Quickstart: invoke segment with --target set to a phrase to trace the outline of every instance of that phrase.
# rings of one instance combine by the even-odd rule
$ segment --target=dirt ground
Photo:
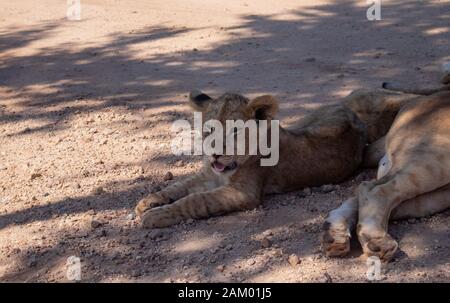
[[[369,22],[366,18],[366,0],[332,1],[281,0],[277,1],[161,0],[145,1],[81,0],[82,13],[80,22],[65,19],[66,1],[44,0],[40,1],[0,1],[0,281],[67,281],[66,264],[68,257],[75,256],[81,259],[81,281],[96,282],[126,281],[201,282],[235,281],[256,282],[366,282],[366,264],[359,259],[360,249],[355,242],[350,258],[328,259],[319,250],[319,237],[322,223],[327,213],[351,195],[354,186],[374,175],[373,171],[363,171],[344,184],[310,189],[266,198],[262,206],[255,210],[201,221],[189,222],[161,230],[142,230],[131,214],[136,203],[143,196],[174,181],[164,181],[163,176],[170,170],[175,180],[196,172],[199,166],[199,158],[173,156],[170,151],[170,124],[175,120],[189,117],[186,96],[191,88],[200,88],[212,95],[234,90],[251,97],[269,92],[281,101],[281,124],[287,125],[321,104],[336,102],[354,89],[379,87],[386,80],[420,86],[438,84],[441,63],[450,60],[450,1],[382,1],[382,21]],[[390,232],[399,242],[400,250],[393,262],[382,268],[382,282],[450,282],[450,210],[429,218],[391,223]],[[292,266],[287,260],[292,253],[298,256],[299,264]]]

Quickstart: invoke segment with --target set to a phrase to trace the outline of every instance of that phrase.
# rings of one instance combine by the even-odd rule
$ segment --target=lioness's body
[[[397,243],[387,232],[388,220],[429,215],[450,208],[450,92],[444,92],[425,97],[420,97],[412,99],[403,106],[397,116],[385,139],[385,155],[380,163],[377,180],[364,183],[359,188],[356,196],[348,200],[339,208],[332,212],[326,221],[323,245],[326,253],[331,256],[343,256],[350,250],[350,231],[356,227],[359,240],[366,256],[376,256],[385,261],[390,260],[397,249]]]
[[[213,157],[205,156],[203,170],[194,176],[173,184],[159,192],[144,198],[135,209],[145,227],[162,227],[177,223],[188,218],[205,218],[234,211],[254,208],[260,204],[264,193],[281,193],[306,187],[340,182],[352,175],[363,161],[365,145],[373,142],[374,148],[368,147],[364,162],[369,165],[376,165],[380,156],[378,140],[386,133],[402,104],[413,96],[380,90],[375,92],[359,91],[353,93],[342,102],[338,104],[324,106],[302,119],[294,126],[287,129],[280,128],[279,145],[279,163],[274,166],[260,166],[260,155],[252,156],[248,155],[238,156],[227,155]],[[226,120],[270,120],[274,118],[278,107],[275,99],[270,96],[264,96],[251,100],[236,94],[227,94],[214,100],[200,92],[192,97],[193,106],[202,111],[204,121],[217,118],[224,126]],[[217,167],[223,170],[218,172]]]

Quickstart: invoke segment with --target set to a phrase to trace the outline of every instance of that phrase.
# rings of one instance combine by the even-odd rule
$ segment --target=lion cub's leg
[[[138,216],[142,216],[145,211],[152,208],[172,203],[173,202],[192,193],[206,191],[211,190],[221,185],[219,183],[214,181],[214,176],[208,175],[206,171],[199,174],[174,183],[158,192],[150,194],[138,202],[135,211]]]
[[[322,249],[328,257],[341,257],[346,255],[350,250],[350,240],[351,232],[354,228],[356,224],[358,213],[358,204],[357,197],[352,197],[344,202],[340,207],[330,212],[323,226],[322,243]]]
[[[146,228],[159,228],[169,226],[190,218],[197,219],[206,218],[241,210],[247,210],[255,208],[260,202],[260,190],[246,189],[238,189],[228,186],[224,186],[217,189],[207,192],[191,194],[173,203],[147,210],[141,217],[142,226]]]

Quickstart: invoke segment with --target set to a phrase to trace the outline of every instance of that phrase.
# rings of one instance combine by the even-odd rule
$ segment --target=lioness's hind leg
[[[358,204],[357,197],[352,197],[344,202],[340,207],[330,212],[323,226],[322,243],[322,249],[327,256],[332,257],[341,257],[346,255],[350,250],[350,239],[351,231],[355,228],[358,212]]]
[[[419,218],[435,214],[443,211],[450,208],[450,184],[431,192],[420,195],[409,200],[403,202],[391,212],[390,220],[404,219],[409,218]]]
[[[386,210],[388,207],[386,202],[389,198],[387,194],[385,198],[380,192],[379,187],[375,181],[365,182],[360,185],[358,191],[358,196],[359,218],[357,228],[357,235],[365,256],[376,256],[384,261],[388,261],[396,252],[398,245],[396,241],[387,233],[387,221],[390,214]]]
[[[444,184],[439,184],[430,174],[430,168],[417,161],[411,162],[400,170],[391,171],[379,180],[368,182],[361,184],[358,190],[359,221],[357,228],[358,237],[366,256],[376,256],[385,261],[389,261],[396,251],[398,246],[395,240],[387,233],[388,221],[392,210],[401,203],[427,192],[430,192],[446,184],[446,180],[441,180]],[[425,176],[428,175],[431,177],[427,178],[422,178],[418,183],[418,176]]]

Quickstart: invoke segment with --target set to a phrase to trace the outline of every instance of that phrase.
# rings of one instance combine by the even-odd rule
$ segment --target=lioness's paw
[[[170,226],[178,223],[182,221],[181,217],[175,215],[169,211],[167,207],[159,207],[150,209],[143,213],[141,217],[141,223],[143,228],[161,228]]]
[[[347,255],[350,250],[350,233],[346,225],[340,224],[341,225],[332,224],[326,221],[323,226],[323,232],[321,241],[322,243],[322,249],[325,254],[329,257],[342,257]]]
[[[137,216],[141,217],[145,211],[149,210],[149,209],[164,205],[168,203],[167,199],[164,198],[156,194],[151,194],[139,201],[135,209],[135,212]]]
[[[386,234],[382,236],[372,237],[365,234],[362,234],[359,236],[365,257],[375,256],[378,257],[381,261],[386,262],[390,261],[395,254],[398,248],[398,244],[390,235]]]

